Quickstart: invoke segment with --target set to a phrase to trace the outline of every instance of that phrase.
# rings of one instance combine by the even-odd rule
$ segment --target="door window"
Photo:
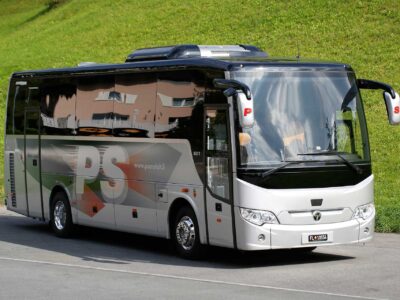
[[[207,108],[205,114],[206,122],[206,154],[207,176],[207,184],[212,193],[218,196],[226,199],[230,199],[229,152],[229,143],[227,123],[227,114],[225,109],[211,109]]]

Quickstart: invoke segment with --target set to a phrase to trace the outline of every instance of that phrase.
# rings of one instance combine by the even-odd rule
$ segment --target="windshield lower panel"
[[[264,188],[275,189],[313,188],[335,187],[356,185],[367,178],[371,175],[371,165],[367,163],[358,165],[362,172],[360,173],[356,173],[345,166],[341,165],[327,165],[323,166],[320,164],[312,165],[307,165],[307,167],[300,167],[292,166],[281,170],[268,177],[263,178],[261,170],[253,169],[245,169],[239,168],[237,171],[237,176],[238,178],[250,183]]]
[[[243,174],[242,170],[256,170],[266,170],[278,167],[288,161],[305,161],[309,166],[314,161],[327,161],[326,166],[320,164],[311,170],[325,170],[327,183],[321,185],[326,186],[350,185],[343,182],[329,182],[329,176],[335,176],[341,174],[347,178],[346,182],[355,184],[353,179],[349,181],[347,177],[351,177],[359,181],[371,174],[369,146],[365,118],[360,95],[357,87],[354,73],[346,71],[328,71],[315,69],[300,71],[285,68],[270,70],[266,68],[246,67],[238,71],[231,72],[231,78],[242,82],[249,86],[253,97],[254,105],[254,126],[248,129],[236,124],[238,135],[237,139],[238,151],[238,172]],[[339,157],[336,166],[332,166],[332,152],[336,152],[351,164],[363,166],[363,174],[356,174],[350,169],[343,165]],[[281,174],[289,174],[295,166],[288,166],[272,176],[277,178]],[[286,178],[294,180],[293,174]],[[328,151],[331,155],[320,155]],[[270,182],[275,179],[266,179]],[[329,171],[334,172],[328,176]]]

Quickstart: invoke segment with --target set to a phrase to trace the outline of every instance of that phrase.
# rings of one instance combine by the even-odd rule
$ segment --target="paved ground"
[[[235,251],[219,248],[212,248],[205,260],[196,262],[183,260],[174,256],[167,241],[158,239],[82,227],[74,239],[59,239],[54,236],[45,224],[9,212],[0,207],[0,299],[148,299],[178,299],[183,298],[200,299],[303,299],[400,299],[400,235],[390,234],[377,234],[373,242],[366,245],[338,246],[317,249],[313,254],[301,255],[288,251],[279,251],[245,254]]]

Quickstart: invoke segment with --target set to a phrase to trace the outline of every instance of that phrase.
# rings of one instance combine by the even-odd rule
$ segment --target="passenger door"
[[[205,180],[206,190],[205,194],[206,200],[209,243],[213,245],[232,247],[235,245],[233,229],[233,204],[231,154],[231,149],[229,133],[228,105],[206,105],[204,114],[205,118],[205,156],[206,176]]]

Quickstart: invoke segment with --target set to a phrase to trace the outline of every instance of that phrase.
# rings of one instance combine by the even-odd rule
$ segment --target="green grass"
[[[184,43],[205,44],[256,44],[274,56],[296,56],[299,47],[301,56],[351,63],[359,77],[378,80],[391,84],[400,91],[400,1],[295,1],[288,3],[281,1],[242,0],[222,1],[200,0],[194,1],[166,0],[130,1],[96,1],[74,0],[68,1],[0,0],[0,90],[1,108],[4,112],[8,78],[13,71],[40,68],[72,66],[82,61],[121,62],[132,49],[143,47]],[[377,221],[377,231],[400,232],[400,128],[388,126],[381,92],[364,91],[363,96],[368,120],[374,172],[376,180],[375,191],[378,214]],[[4,113],[1,113],[0,125],[4,124]],[[58,5],[48,5],[58,1]]]

